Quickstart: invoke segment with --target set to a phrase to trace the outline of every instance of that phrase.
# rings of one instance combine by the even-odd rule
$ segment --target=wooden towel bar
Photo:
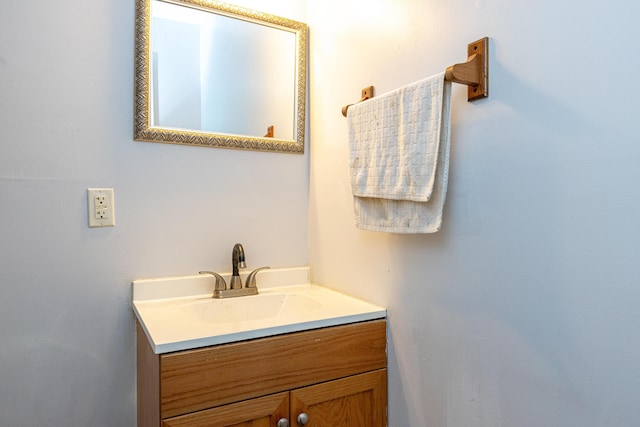
[[[468,57],[466,62],[447,67],[445,73],[445,80],[454,83],[464,84],[468,86],[468,101],[473,101],[479,99],[488,97],[489,93],[488,86],[489,81],[488,66],[488,36],[469,44],[467,53]],[[370,86],[363,89],[361,98],[358,103],[371,98],[374,96],[374,87]],[[342,107],[342,114],[346,118],[348,109],[352,104]]]

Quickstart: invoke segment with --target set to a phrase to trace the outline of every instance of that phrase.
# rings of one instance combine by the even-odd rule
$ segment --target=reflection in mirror
[[[209,0],[137,0],[136,33],[136,57],[135,140],[300,153],[304,151],[306,67],[306,24]]]

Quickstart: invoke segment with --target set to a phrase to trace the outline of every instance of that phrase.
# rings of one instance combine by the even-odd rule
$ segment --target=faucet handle
[[[210,274],[214,276],[216,280],[215,282],[214,291],[217,291],[226,290],[227,287],[226,282],[222,276],[212,271],[200,271],[199,274]]]
[[[245,288],[255,288],[257,287],[256,280],[256,274],[262,270],[271,268],[269,266],[265,266],[256,269],[251,272],[247,277],[245,283]]]

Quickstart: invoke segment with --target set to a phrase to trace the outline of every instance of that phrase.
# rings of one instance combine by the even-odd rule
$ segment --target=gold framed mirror
[[[136,0],[135,53],[134,140],[142,141],[251,150],[297,153],[304,153],[305,136],[307,24],[212,0]]]

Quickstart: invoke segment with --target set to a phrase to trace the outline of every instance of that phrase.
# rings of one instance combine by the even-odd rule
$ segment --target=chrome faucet
[[[216,279],[212,298],[225,298],[241,296],[254,295],[258,294],[258,290],[256,280],[256,276],[259,271],[270,268],[266,266],[253,270],[247,277],[245,286],[243,287],[241,278],[239,272],[239,268],[246,268],[245,255],[243,247],[240,243],[234,245],[232,252],[232,275],[228,289],[225,279],[217,273],[212,271],[200,271],[199,274],[212,274]]]

